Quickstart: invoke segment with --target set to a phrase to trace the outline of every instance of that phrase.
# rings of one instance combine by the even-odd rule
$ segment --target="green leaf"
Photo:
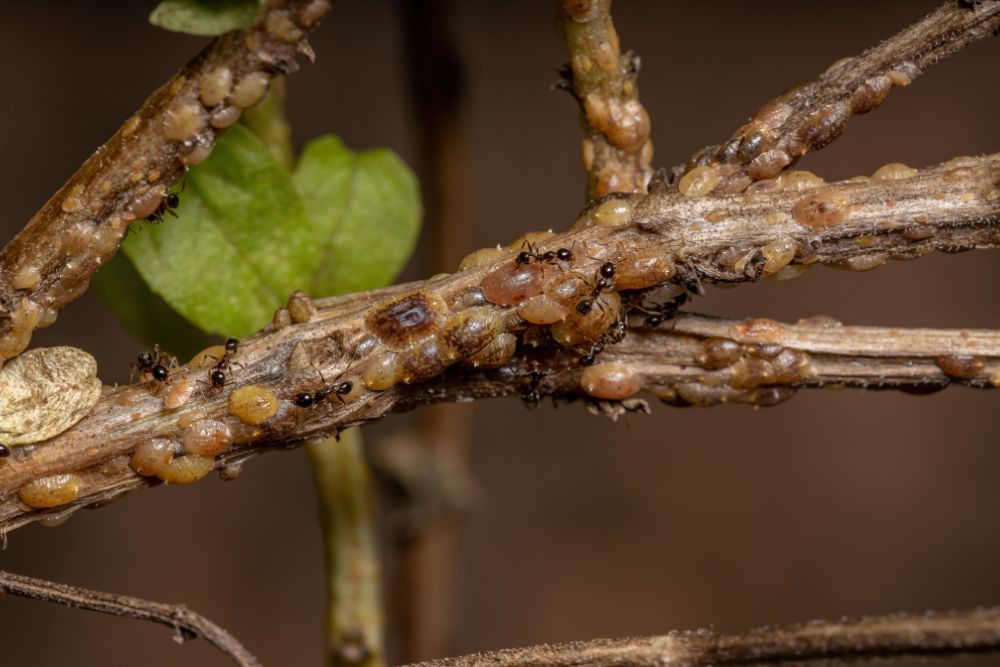
[[[167,30],[202,36],[215,36],[233,30],[246,28],[253,24],[265,0],[162,0],[150,14],[149,21],[154,25]]]
[[[388,284],[404,266],[415,244],[421,213],[419,189],[415,176],[398,156],[385,148],[356,153],[347,149],[339,138],[329,135],[310,142],[305,148],[292,179],[306,206],[317,243],[316,270],[310,285],[310,293],[317,296],[371,289]]]
[[[183,359],[188,359],[209,344],[209,337],[172,309],[165,301],[150,290],[125,254],[119,253],[96,273],[91,281],[92,287],[111,312],[141,341],[151,347],[155,344]]]
[[[252,133],[237,124],[223,135],[210,158],[189,173],[176,219],[160,225],[144,225],[141,233],[130,235],[122,247],[146,282],[179,313],[205,331],[226,336],[243,336],[259,329],[286,300],[291,290],[308,289],[317,254],[306,210],[287,173]]]
[[[308,144],[295,173],[290,175],[252,132],[238,124],[221,137],[211,157],[188,173],[175,219],[169,218],[162,224],[140,224],[127,238],[122,249],[146,284],[176,312],[204,331],[225,336],[244,336],[261,328],[284,303],[291,291],[302,289],[315,296],[370,289],[389,283],[404,265],[415,243],[421,208],[415,176],[395,154],[383,149],[354,153],[335,137],[324,137]],[[142,306],[115,305],[142,333],[162,336],[162,328],[137,321],[148,315]],[[111,299],[147,300],[142,294],[119,291]],[[127,275],[110,275],[108,281],[135,282]]]

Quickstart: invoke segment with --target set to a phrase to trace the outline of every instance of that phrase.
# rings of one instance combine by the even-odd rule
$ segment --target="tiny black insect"
[[[312,392],[308,391],[300,392],[294,397],[293,401],[298,407],[307,408],[323,400],[332,395],[336,396],[341,403],[345,402],[343,397],[351,393],[354,387],[354,382],[349,380],[326,385]]]
[[[161,200],[156,209],[144,219],[151,223],[163,223],[165,214],[169,214],[174,217],[178,217],[174,211],[180,204],[179,192],[172,192],[166,194]],[[181,192],[184,188],[184,184],[182,184]]]
[[[689,299],[689,294],[686,292],[677,296],[662,303],[649,305],[640,305],[638,309],[649,314],[643,321],[644,325],[651,328],[659,326],[663,322],[673,318],[680,307],[684,305]]]
[[[135,362],[131,362],[131,382],[135,382],[137,378],[142,379],[142,376],[147,374],[162,385],[169,377],[170,369],[176,365],[176,358],[160,351],[157,344],[153,352],[145,351],[138,354]]]
[[[593,307],[595,299],[604,291],[611,288],[614,283],[613,279],[616,272],[615,265],[611,262],[606,262],[600,267],[595,281],[588,298],[582,300],[576,304],[575,308],[577,313],[581,315],[586,315],[590,313]]]
[[[521,392],[521,398],[525,405],[529,407],[537,407],[541,400],[540,384],[543,377],[543,372],[536,368],[528,371],[527,375],[529,379],[529,385]]]
[[[529,407],[537,407],[541,400],[541,394],[537,388],[528,388],[522,392],[521,397],[522,401]]]
[[[239,347],[239,340],[235,338],[228,338],[225,342],[224,347],[225,351],[213,368],[209,373],[209,383],[213,390],[222,390],[225,386],[231,373],[230,367],[231,363],[230,359],[232,355],[236,353]]]
[[[529,242],[525,242],[523,250],[519,252],[515,258],[515,264],[520,265],[528,264],[534,262],[541,262],[553,264],[557,261],[570,261],[573,257],[572,250],[565,248],[560,248],[556,250],[550,250],[540,254],[536,245]]]

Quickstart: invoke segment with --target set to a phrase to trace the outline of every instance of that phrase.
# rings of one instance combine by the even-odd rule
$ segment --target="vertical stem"
[[[383,624],[377,551],[373,531],[372,485],[368,468],[362,452],[362,439],[357,428],[342,433],[339,440],[331,438],[311,441],[307,447],[316,486],[324,545],[328,596],[327,627],[327,666],[332,667],[385,667]],[[291,138],[291,129],[285,111],[286,79],[274,78],[268,97],[263,103],[244,114],[243,121],[286,168],[291,169],[295,162]]]
[[[650,138],[650,122],[647,112],[639,100],[637,83],[639,60],[632,52],[621,53],[619,41],[610,13],[611,0],[557,0],[557,26],[567,46],[570,58],[568,85],[581,106],[581,121],[585,134],[582,146],[583,163],[588,175],[587,200],[593,199],[615,192],[644,192],[652,173],[651,164],[653,148]]]
[[[363,456],[361,437],[357,428],[343,432],[339,441],[332,438],[312,441],[307,446],[318,494],[326,557],[329,604],[327,626],[328,666],[381,667],[385,666],[378,562],[372,524],[371,480],[368,468]]]
[[[289,170],[294,166],[295,161],[291,137],[291,127],[285,112],[285,103],[287,96],[287,80],[283,77],[277,77],[272,80],[270,89],[264,101],[257,106],[246,110],[242,117],[242,121],[261,141],[278,161]]]
[[[469,248],[471,235],[465,224],[468,208],[467,157],[463,102],[463,71],[452,34],[453,4],[450,0],[403,0],[400,5],[404,27],[412,106],[416,120],[419,165],[427,213],[424,238],[434,242],[421,249],[427,273],[453,270]],[[402,537],[399,599],[404,657],[408,662],[449,653],[455,617],[455,595],[452,578],[455,567],[458,534],[456,524],[447,517],[431,516],[419,534]],[[461,406],[441,405],[421,413],[413,441],[429,456],[445,459],[443,469],[466,468],[469,412]]]

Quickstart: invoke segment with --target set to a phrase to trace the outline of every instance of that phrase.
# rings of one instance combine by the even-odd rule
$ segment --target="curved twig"
[[[838,622],[814,622],[784,627],[762,628],[738,635],[719,635],[706,631],[675,633],[660,636],[595,640],[494,651],[418,663],[410,667],[645,667],[697,667],[713,665],[765,665],[789,662],[800,663],[847,659],[884,658],[899,656],[932,656],[995,652],[1000,650],[1000,608],[918,615],[908,614],[864,618]]]
[[[179,180],[187,168],[207,158],[219,134],[239,119],[242,110],[257,103],[266,93],[269,78],[297,70],[296,54],[314,57],[305,35],[329,10],[330,0],[270,0],[254,27],[220,36],[157,91],[144,104],[105,145],[99,148],[0,253],[0,365],[27,347],[34,329],[53,324],[60,309],[84,293],[94,272],[114,255],[132,221],[160,214],[167,188]]]
[[[928,67],[973,43],[996,33],[1000,26],[1000,0],[957,2],[951,0],[920,21],[858,56],[839,60],[829,67],[816,81],[796,86],[765,104],[723,144],[704,148],[693,154],[687,164],[673,169],[674,179],[699,166],[717,171],[721,176],[715,192],[739,192],[752,181],[775,176],[806,153],[821,149],[836,139],[844,129],[851,115],[871,112],[884,101],[893,86],[907,86]]]
[[[159,623],[175,630],[178,641],[202,637],[228,656],[241,667],[259,667],[260,663],[234,636],[206,618],[182,605],[172,605],[144,600],[137,598],[91,590],[0,571],[0,592],[46,602],[53,602],[75,608],[99,612],[111,615]]]

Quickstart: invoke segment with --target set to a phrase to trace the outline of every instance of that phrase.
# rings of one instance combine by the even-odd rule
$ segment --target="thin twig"
[[[105,145],[99,148],[0,253],[0,365],[27,347],[34,329],[51,325],[62,308],[84,293],[94,272],[115,254],[131,222],[156,212],[168,188],[180,179],[187,167],[205,159],[224,129],[239,119],[242,110],[257,103],[266,92],[269,78],[297,70],[296,54],[314,57],[305,35],[328,12],[330,0],[270,0],[254,27],[220,36],[157,91],[144,104]]]
[[[717,635],[708,631],[673,633],[667,635],[608,640],[604,639],[494,651],[419,663],[410,667],[603,667],[699,667],[713,665],[768,665],[789,662],[800,663],[847,659],[888,658],[899,656],[938,656],[1000,651],[1000,610],[992,608],[971,611],[867,617],[841,622],[814,622],[784,627],[762,628],[738,635]]]
[[[583,163],[588,175],[587,199],[591,200],[614,192],[643,193],[652,175],[651,161],[653,153],[649,115],[639,100],[637,81],[640,63],[638,56],[630,52],[621,54],[618,37],[610,15],[611,0],[557,0],[557,25],[568,47],[570,60],[562,85],[576,97],[581,107],[581,121],[585,134],[582,146]]]
[[[836,139],[844,129],[851,115],[871,112],[884,101],[893,86],[907,86],[928,67],[973,43],[996,33],[1000,26],[1000,0],[987,0],[967,3],[950,0],[925,18],[858,56],[839,60],[828,68],[816,81],[796,86],[765,104],[723,144],[704,148],[692,155],[687,164],[674,169],[675,178],[699,166],[716,169],[721,175],[715,192],[739,192],[754,180],[775,176],[806,153],[821,149]]]
[[[91,590],[0,571],[0,592],[41,601],[52,602],[75,608],[99,612],[116,616],[160,623],[175,630],[175,639],[181,642],[199,637],[205,639],[243,667],[259,667],[261,663],[231,634],[206,618],[180,605],[172,605],[144,600],[137,598]]]

